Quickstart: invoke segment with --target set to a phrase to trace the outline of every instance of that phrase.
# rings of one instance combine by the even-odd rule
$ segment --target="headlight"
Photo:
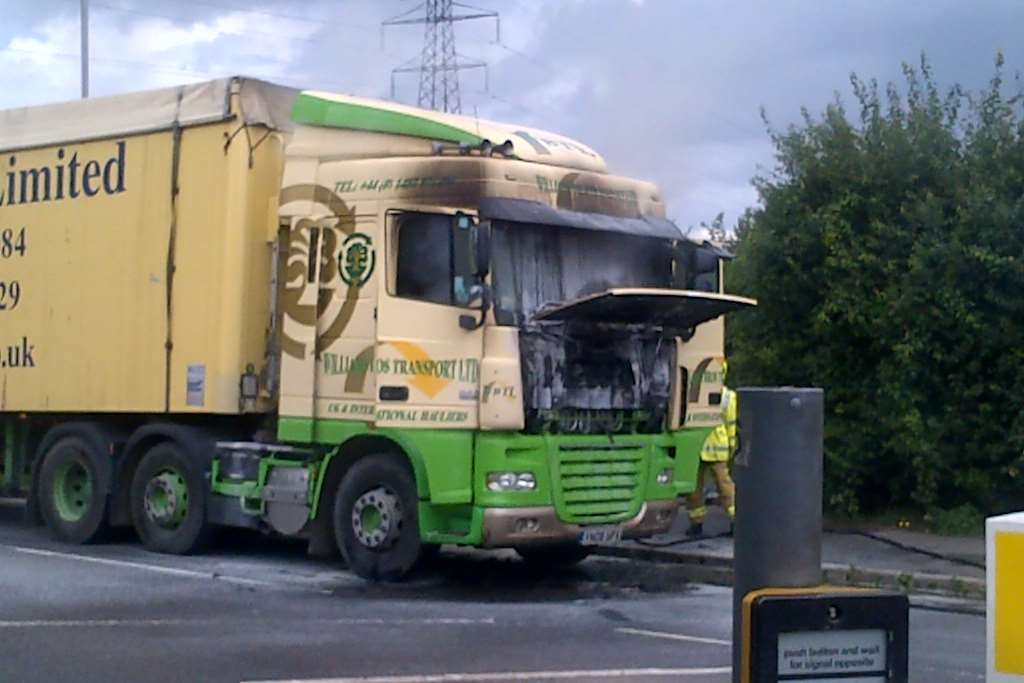
[[[523,473],[505,472],[492,472],[487,474],[487,486],[490,491],[497,492],[512,491],[516,490],[523,491],[530,491],[536,489],[536,479],[533,473],[527,472]]]
[[[659,485],[667,485],[671,483],[673,479],[674,472],[673,468],[667,468],[658,473],[656,480]]]

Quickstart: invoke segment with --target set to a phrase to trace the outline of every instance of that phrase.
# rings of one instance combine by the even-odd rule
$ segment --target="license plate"
[[[579,541],[581,545],[613,544],[618,543],[622,540],[622,527],[618,526],[597,526],[593,527],[586,527],[580,532]]]

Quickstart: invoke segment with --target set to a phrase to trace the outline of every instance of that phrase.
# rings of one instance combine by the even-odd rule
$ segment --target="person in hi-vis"
[[[721,404],[723,423],[714,428],[707,438],[702,448],[696,487],[687,500],[687,504],[690,526],[687,532],[688,536],[703,536],[703,522],[707,512],[704,496],[704,491],[707,475],[713,474],[718,492],[719,503],[728,514],[731,522],[735,515],[735,486],[729,471],[729,465],[737,444],[737,394],[723,384]],[[723,360],[723,383],[727,375],[728,365]]]

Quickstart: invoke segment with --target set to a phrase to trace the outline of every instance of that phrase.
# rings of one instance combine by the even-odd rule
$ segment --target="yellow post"
[[[994,683],[1024,682],[1024,578],[1024,512],[988,518],[986,525],[987,607],[987,681]]]

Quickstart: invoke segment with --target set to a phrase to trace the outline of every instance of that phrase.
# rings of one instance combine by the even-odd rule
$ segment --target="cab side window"
[[[449,305],[455,305],[453,286],[454,276],[453,239],[451,216],[446,215],[418,214],[409,213],[399,218],[396,296]]]

